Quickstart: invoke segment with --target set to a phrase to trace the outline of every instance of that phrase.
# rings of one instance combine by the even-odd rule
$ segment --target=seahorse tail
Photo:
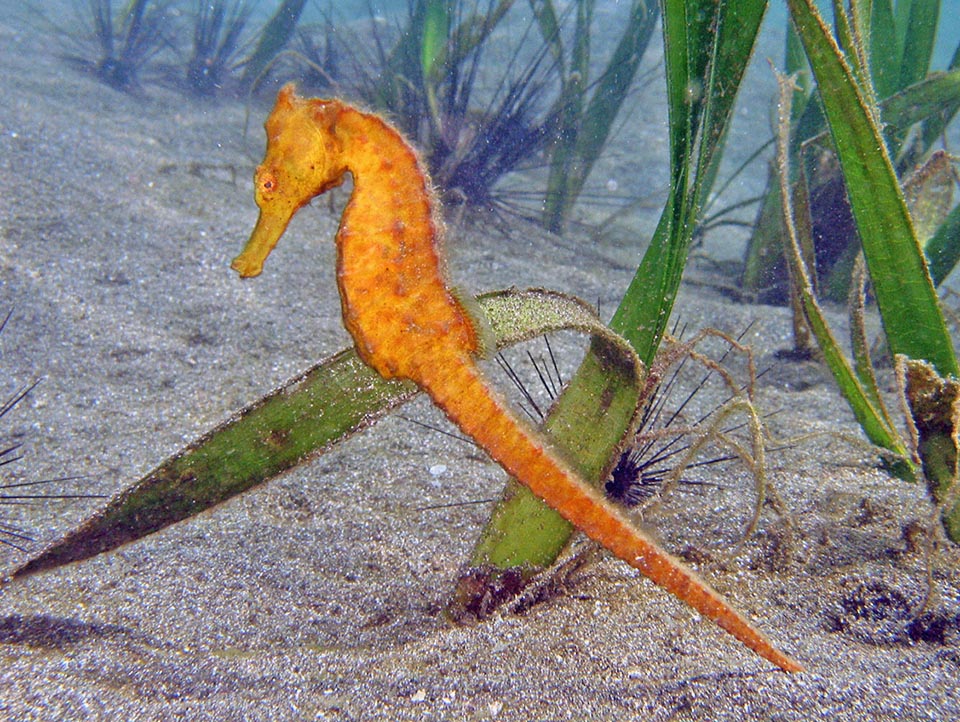
[[[443,378],[421,380],[421,384],[447,416],[505,469],[569,521],[621,559],[716,623],[761,656],[786,671],[802,671],[802,666],[780,651],[717,593],[678,560],[660,548],[597,490],[579,478],[515,416],[487,385],[471,358],[457,364],[437,364],[431,372]]]

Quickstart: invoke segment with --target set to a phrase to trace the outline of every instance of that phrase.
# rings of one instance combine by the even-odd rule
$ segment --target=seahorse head
[[[258,222],[242,253],[234,260],[231,267],[243,277],[259,276],[266,258],[275,246],[294,214],[316,196],[342,183],[346,169],[342,161],[342,151],[334,127],[343,104],[335,100],[304,99],[297,96],[293,84],[287,84],[280,91],[274,108],[266,122],[267,146],[264,161],[257,167],[254,178],[256,202],[260,210]]]

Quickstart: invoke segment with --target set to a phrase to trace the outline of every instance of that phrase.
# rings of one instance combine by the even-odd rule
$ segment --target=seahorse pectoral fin
[[[276,245],[286,228],[294,212],[288,214],[278,213],[272,209],[269,211],[261,210],[257,223],[242,252],[231,262],[231,268],[239,273],[241,277],[245,278],[258,276],[262,272],[264,261]]]

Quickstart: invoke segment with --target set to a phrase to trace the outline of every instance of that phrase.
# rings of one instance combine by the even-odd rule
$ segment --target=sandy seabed
[[[12,720],[374,720],[912,720],[960,718],[960,552],[942,549],[933,565],[933,598],[924,617],[910,614],[926,590],[926,559],[916,533],[932,513],[923,490],[875,471],[875,457],[835,435],[858,430],[827,374],[817,365],[773,360],[774,351],[790,345],[790,320],[784,309],[732,303],[705,285],[686,285],[676,307],[688,325],[737,331],[755,321],[746,338],[769,371],[759,382],[758,401],[776,438],[827,432],[771,455],[770,481],[788,506],[797,530],[767,509],[754,536],[732,557],[723,541],[750,515],[752,489],[733,464],[712,469],[714,486],[677,496],[645,521],[677,553],[695,541],[707,548],[697,569],[808,670],[792,676],[778,671],[621,562],[607,558],[581,572],[561,594],[521,615],[505,612],[475,627],[450,626],[441,610],[486,514],[487,506],[424,507],[497,495],[503,473],[474,449],[393,416],[299,469],[204,515],[92,560],[0,587],[0,718]],[[249,178],[263,146],[258,126],[268,105],[254,104],[249,140],[243,141],[244,105],[233,102],[196,104],[174,90],[151,86],[145,98],[119,94],[66,67],[32,29],[0,23],[0,308],[14,311],[0,342],[5,389],[42,377],[29,401],[4,421],[27,453],[13,480],[83,476],[62,488],[112,496],[196,436],[317,360],[350,344],[340,321],[333,271],[335,214],[325,202],[300,214],[259,280],[241,283],[228,267],[256,220]],[[560,240],[519,223],[508,235],[475,222],[450,231],[451,276],[469,290],[541,285],[580,295],[612,311],[642,249],[576,229]],[[666,158],[662,109],[644,102],[632,147],[643,151],[600,172],[632,176],[640,164],[652,198],[662,197]],[[101,502],[5,507],[0,521],[31,529],[42,544],[70,529]],[[403,413],[435,425],[445,422],[422,398]],[[634,235],[648,237],[657,217],[655,208],[638,212]],[[1,549],[0,573],[23,561],[23,553]],[[744,107],[767,102],[759,90]]]

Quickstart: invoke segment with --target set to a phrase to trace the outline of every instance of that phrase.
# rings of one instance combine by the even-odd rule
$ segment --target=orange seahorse
[[[441,252],[442,226],[429,180],[414,150],[388,122],[336,100],[301,99],[290,84],[280,91],[275,107],[266,122],[267,154],[255,174],[255,198],[261,212],[252,236],[232,266],[243,278],[259,275],[265,262],[293,215],[314,197],[342,183],[349,171],[354,185],[336,236],[338,255],[337,274],[344,324],[354,339],[359,356],[385,378],[408,378],[424,390],[455,424],[479,444],[497,462],[583,532],[723,628],[766,659],[788,671],[800,671],[802,666],[779,650],[694,573],[656,545],[595,489],[568,469],[535,433],[518,420],[488,386],[474,360],[480,346],[473,319],[446,282]]]

